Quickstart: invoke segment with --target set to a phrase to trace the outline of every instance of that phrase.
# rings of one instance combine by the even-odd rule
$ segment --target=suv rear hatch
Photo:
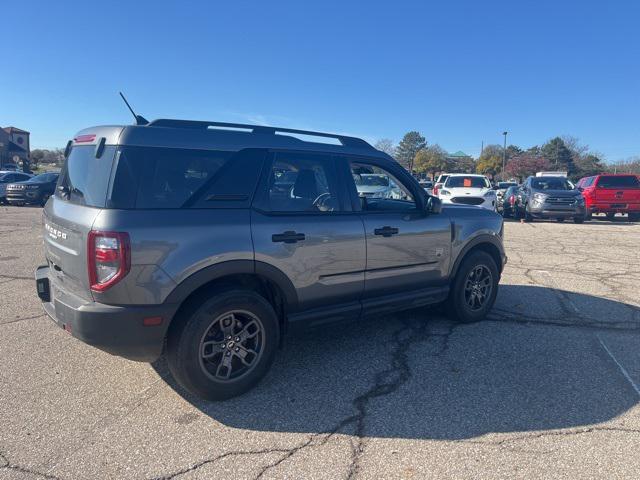
[[[92,299],[89,281],[87,257],[87,239],[96,218],[106,203],[111,173],[116,146],[107,146],[97,147],[100,140],[91,135],[81,135],[76,138],[60,175],[54,196],[47,204],[43,213],[45,254],[50,270],[53,294],[58,290],[88,300]]]
[[[620,208],[624,208],[630,203],[640,203],[640,180],[634,175],[601,175],[598,179],[595,189],[595,199],[597,203],[619,204]]]

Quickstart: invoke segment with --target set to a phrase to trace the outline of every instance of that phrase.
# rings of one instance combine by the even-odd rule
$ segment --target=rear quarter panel
[[[110,304],[162,304],[176,286],[193,274],[206,267],[230,260],[254,260],[250,228],[250,215],[248,210],[234,209],[176,209],[172,210],[103,210],[94,223],[94,230],[129,232],[131,244],[131,271],[120,283],[103,293],[93,293],[97,301]]]

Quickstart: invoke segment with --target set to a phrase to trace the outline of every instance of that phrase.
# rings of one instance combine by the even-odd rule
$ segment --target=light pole
[[[505,180],[504,175],[505,168],[506,162],[506,149],[507,135],[508,133],[509,132],[505,131],[503,132],[504,138],[503,155],[502,174],[501,176],[503,181]]]

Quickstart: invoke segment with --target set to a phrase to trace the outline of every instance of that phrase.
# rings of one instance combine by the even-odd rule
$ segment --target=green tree
[[[500,145],[487,145],[483,150],[481,155],[476,163],[476,172],[493,177],[502,171],[503,149]]]
[[[417,152],[414,161],[414,167],[417,172],[430,174],[433,179],[436,173],[448,170],[450,166],[447,157],[447,152],[438,145],[436,144],[424,148]]]
[[[427,143],[425,138],[416,131],[406,133],[396,149],[396,160],[404,167],[411,172],[412,170],[415,157],[418,152],[426,147]]]
[[[542,156],[548,159],[551,165],[551,167],[560,171],[567,171],[569,175],[573,175],[575,173],[575,169],[572,152],[567,147],[564,141],[559,137],[555,137],[542,146],[541,151]]]

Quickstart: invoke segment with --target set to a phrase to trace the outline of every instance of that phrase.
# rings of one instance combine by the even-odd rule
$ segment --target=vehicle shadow
[[[637,395],[619,374],[590,329],[597,327],[640,331],[640,309],[634,306],[594,296],[575,294],[538,286],[503,285],[490,320],[461,326],[448,320],[435,308],[418,310],[311,331],[288,339],[267,377],[253,390],[238,398],[216,403],[203,401],[184,391],[168,374],[164,359],[155,363],[154,368],[167,379],[172,388],[206,415],[230,427],[259,431],[320,433],[339,432],[381,437],[462,440],[493,432],[523,432],[581,427],[611,420],[637,404]],[[569,315],[565,306],[569,300],[581,311],[589,312],[588,316]],[[616,317],[616,324],[600,325],[594,323],[601,312],[608,312],[604,318]]]

